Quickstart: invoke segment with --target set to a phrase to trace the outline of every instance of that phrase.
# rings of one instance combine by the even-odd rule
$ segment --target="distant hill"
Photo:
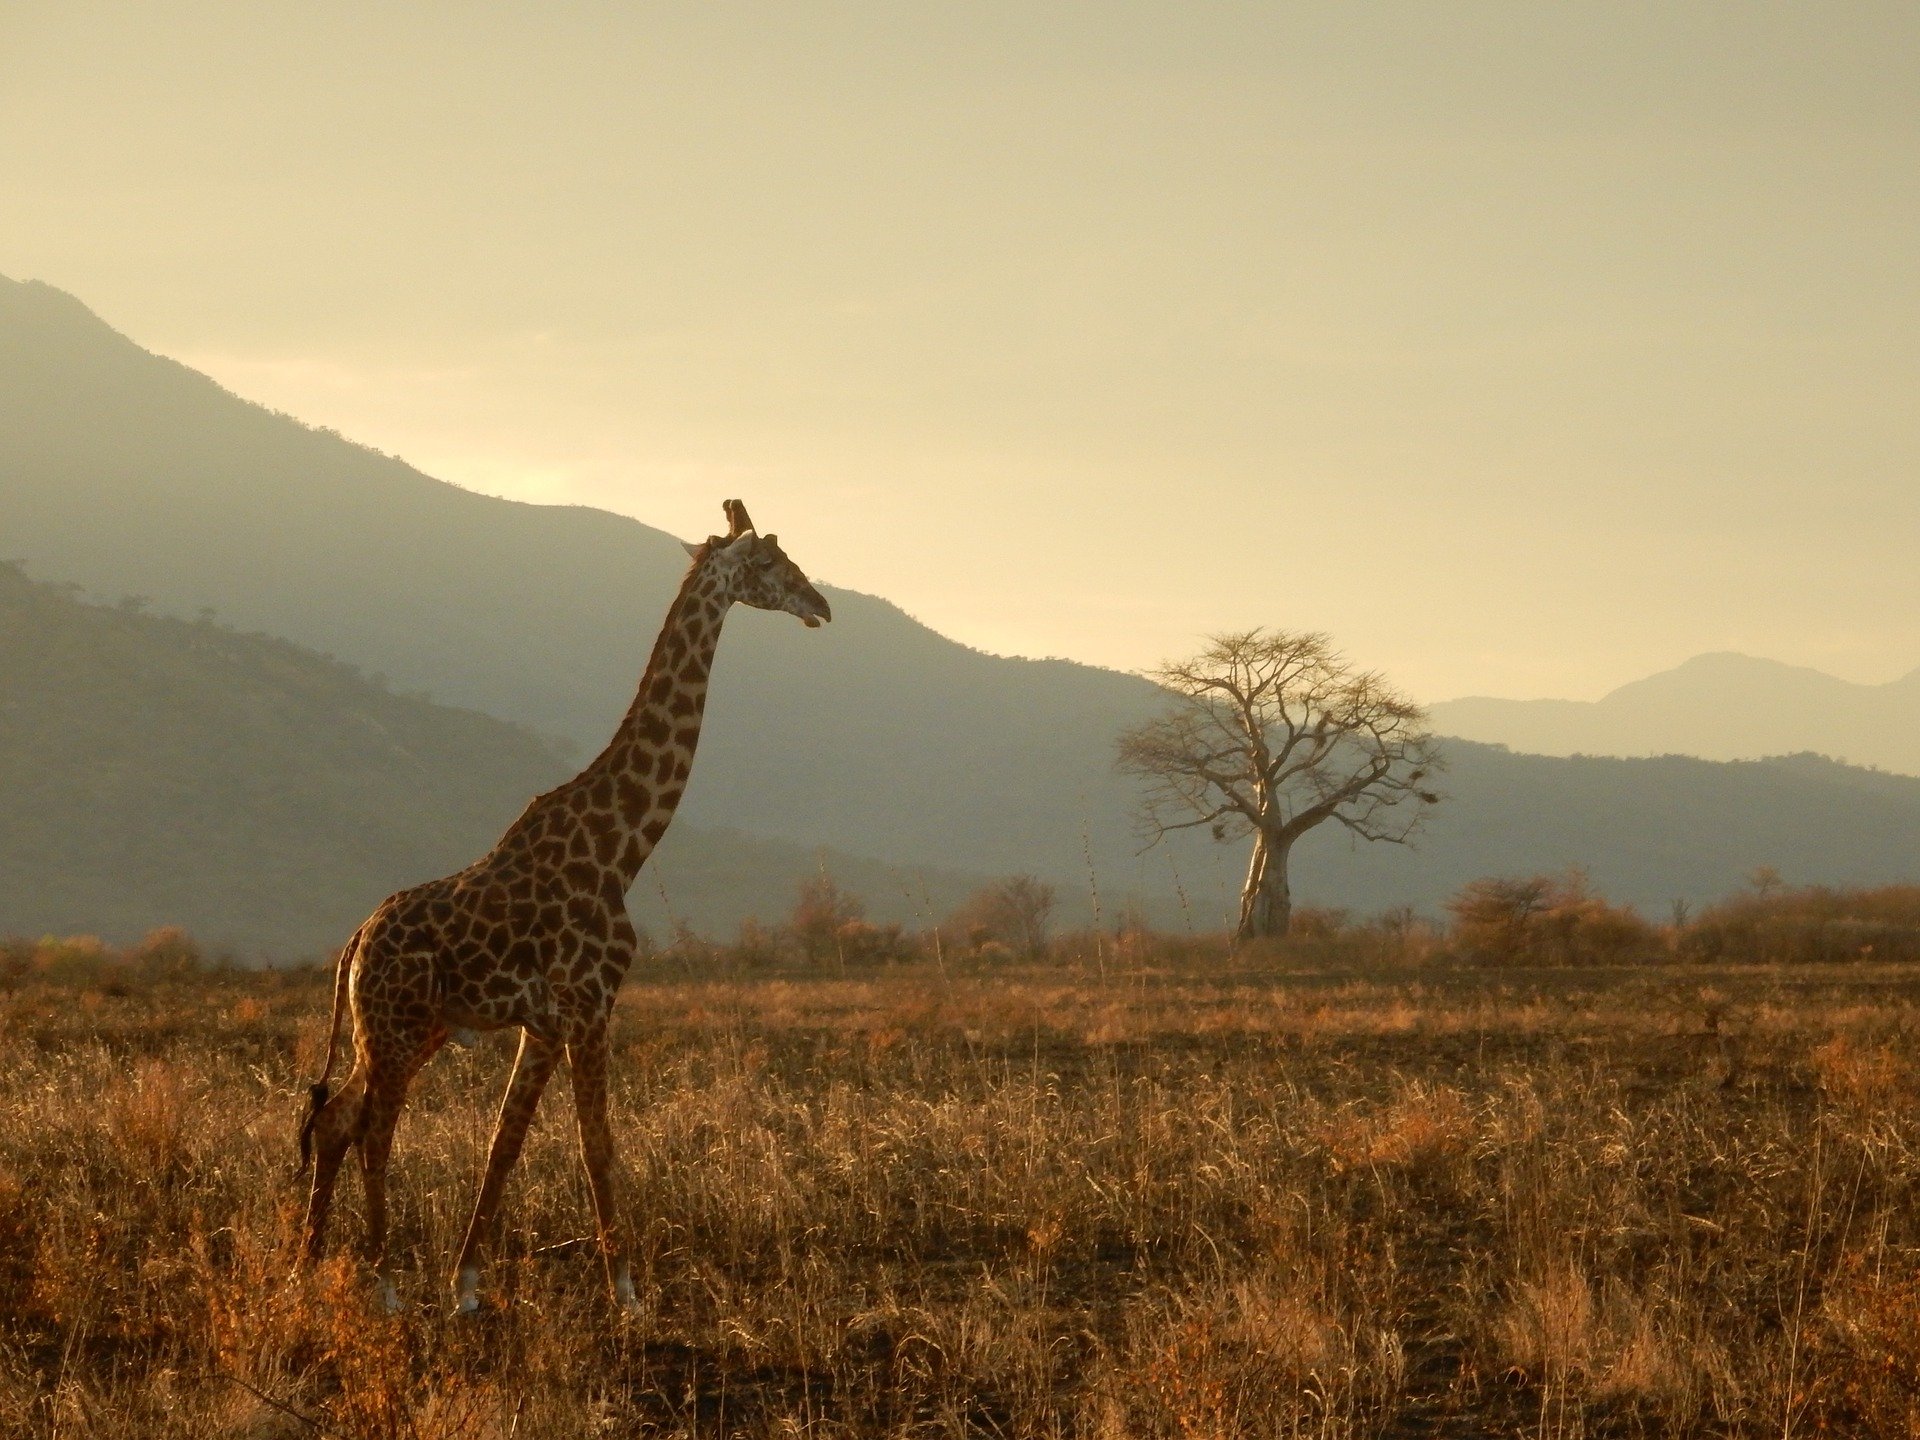
[[[230,395],[204,377],[138,348],[57,289],[0,280],[0,555],[109,599],[131,593],[178,617],[201,610],[345,657],[410,689],[598,748],[629,698],[686,557],[673,537],[605,512],[483,498]],[[1082,665],[990,657],[942,638],[881,600],[829,588],[836,621],[818,632],[751,611],[729,620],[704,742],[681,819],[656,861],[676,914],[712,929],[777,912],[825,845],[829,866],[885,916],[938,915],[976,875],[1034,872],[1056,883],[1069,921],[1140,896],[1160,923],[1218,927],[1229,912],[1246,852],[1193,837],[1140,855],[1130,822],[1134,790],[1109,768],[1112,735],[1160,704],[1146,681]],[[106,929],[206,914],[217,935],[330,943],[379,894],[477,855],[559,763],[535,736],[455,712],[392,696],[336,667],[270,704],[198,670],[111,701],[130,718],[166,700],[194,712],[193,765],[152,773],[132,718],[84,743],[61,714],[42,720],[47,757],[10,761],[39,829],[1,830],[1,927]],[[1431,911],[1466,879],[1586,865],[1606,893],[1651,908],[1720,895],[1761,863],[1800,883],[1911,880],[1920,868],[1920,783],[1805,758],[1733,765],[1681,759],[1559,760],[1456,741],[1448,793],[1420,850],[1351,846],[1327,828],[1296,851],[1296,898],[1366,911],[1406,902]],[[424,735],[414,762],[371,748],[359,711],[411,705]],[[228,634],[217,628],[95,610],[145,638]],[[88,845],[56,874],[38,849],[69,812]],[[1778,706],[1765,696],[1710,677],[1702,688],[1727,716]],[[805,562],[805,518],[760,514]],[[255,726],[255,739],[228,757],[207,736],[223,725]],[[1755,735],[1732,752],[1843,748],[1832,740],[1762,743]],[[109,848],[114,815],[143,817],[122,851]],[[314,908],[295,921],[282,898],[297,877]],[[111,882],[142,902],[113,911],[102,898]],[[926,899],[899,877],[913,868],[934,876]],[[642,875],[635,911],[658,905],[654,882]],[[1826,734],[1836,734],[1852,701],[1835,700]],[[1438,708],[1439,729],[1465,729],[1453,707]],[[938,543],[887,533],[874,544]],[[127,654],[129,682],[147,673]]]
[[[390,458],[239,399],[199,374],[138,348],[66,294],[42,284],[0,282],[0,558],[22,558],[33,577],[76,582],[101,599],[146,595],[157,610],[188,617],[209,606],[222,620],[339,655],[411,689],[599,748],[627,702],[687,558],[676,539],[632,520],[587,508],[527,505],[465,492]],[[1139,882],[1129,824],[1132,789],[1109,769],[1111,737],[1157,702],[1153,688],[1138,678],[1066,662],[994,658],[942,638],[882,600],[829,588],[835,623],[807,632],[787,617],[742,611],[728,621],[699,765],[686,798],[684,819],[909,863],[969,871],[1033,870],[1070,886],[1084,883],[1088,857],[1116,888]],[[805,565],[807,518],[754,504],[755,516]],[[937,544],[937,537],[876,532],[874,545]]]
[[[462,865],[483,852],[529,798],[573,769],[554,743],[521,726],[386,690],[347,665],[266,636],[82,601],[0,567],[0,934],[93,933],[124,942],[159,924],[179,924],[250,959],[312,955],[337,944],[382,894]],[[1467,879],[1586,865],[1604,892],[1661,914],[1670,898],[1707,899],[1733,889],[1753,866],[1771,863],[1795,883],[1912,879],[1920,859],[1920,781],[1803,757],[1737,765],[1693,760],[1549,759],[1454,741],[1447,802],[1420,850],[1350,846],[1328,829],[1303,844],[1295,866],[1301,901],[1370,911],[1405,903],[1433,913]],[[789,906],[799,880],[824,868],[866,900],[874,917],[918,924],[946,913],[984,876],[903,866],[680,822],[669,834],[632,897],[636,918],[660,936],[674,919],[725,936],[748,914],[772,920]],[[1242,849],[1199,843],[1147,857],[1189,902],[1156,910],[1161,924],[1217,927],[1232,908]],[[1090,914],[1088,889],[1075,885],[1063,896],[1069,921]],[[1109,884],[1107,914],[1126,898]]]
[[[1732,653],[1700,655],[1669,671],[1624,685],[1597,701],[1511,700],[1471,697],[1432,706],[1435,725],[1447,733],[1547,755],[1587,754],[1621,756],[1684,754],[1713,759],[1737,759],[1812,751],[1908,774],[1920,774],[1920,670],[1881,686],[1855,684],[1809,669]]]
[[[181,924],[203,939],[253,958],[309,955],[339,944],[376,900],[398,887],[450,871],[482,854],[535,794],[573,771],[550,739],[491,717],[388,692],[349,667],[282,641],[217,626],[83,604],[59,587],[35,583],[0,565],[0,934],[93,933],[123,943],[160,924]],[[662,933],[662,886],[674,917],[725,934],[746,914],[776,915],[790,900],[799,879],[824,865],[868,898],[876,917],[906,920],[953,905],[979,877],[911,874],[835,853],[679,825],[667,837],[635,896],[636,916]]]
[[[1526,875],[1582,865],[1601,892],[1662,919],[1674,898],[1697,904],[1730,893],[1758,866],[1771,865],[1791,884],[1877,884],[1920,879],[1920,779],[1847,766],[1818,756],[1801,755],[1747,762],[1715,762],[1679,756],[1628,759],[1536,756],[1456,739],[1447,741],[1449,801],[1436,808],[1417,853],[1386,846],[1352,847],[1334,833],[1303,844],[1295,868],[1303,901],[1354,905],[1362,911],[1404,902],[1431,914],[1466,881],[1485,875]]]

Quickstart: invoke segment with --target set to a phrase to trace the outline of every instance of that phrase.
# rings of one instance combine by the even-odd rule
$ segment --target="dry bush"
[[[770,929],[754,919],[749,918],[741,923],[728,957],[736,968],[751,971],[768,971],[779,965],[783,959],[783,938],[777,929]]]
[[[817,875],[805,878],[800,882],[795,903],[787,918],[785,927],[806,963],[817,966],[844,960],[839,939],[845,927],[864,921],[865,904],[859,897],[843,889],[833,877],[824,870]]]
[[[10,988],[34,981],[63,986],[89,986],[116,993],[166,980],[201,980],[227,967],[211,964],[193,939],[175,926],[155,929],[134,945],[118,949],[91,935],[45,937],[38,940],[0,939],[0,988]]]
[[[1516,879],[1486,878],[1468,883],[1446,906],[1454,918],[1452,938],[1456,950],[1483,963],[1552,965],[1615,964],[1656,958],[1664,948],[1658,931],[1629,907],[1613,906],[1593,892],[1584,873],[1575,867],[1557,876],[1541,875]]]
[[[1379,964],[1386,966],[1422,965],[1436,959],[1443,952],[1443,937],[1435,925],[1419,915],[1409,906],[1390,907],[1364,923],[1359,929],[1369,955]]]
[[[1892,1437],[1920,1435],[1920,1262],[1911,1253],[1873,1258],[1860,1253],[1850,1256],[1824,1295],[1821,1308],[1822,1332],[1816,1340],[1830,1378],[1814,1397],[1824,1429]]]
[[[1295,908],[1289,933],[1283,937],[1243,942],[1233,948],[1232,957],[1237,963],[1258,968],[1348,970],[1358,972],[1398,969],[1430,963],[1445,952],[1436,928],[1408,907],[1397,907],[1359,921],[1340,908],[1302,906]]]
[[[1805,964],[1850,961],[1920,961],[1920,886],[1900,885],[1866,889],[1784,888],[1774,881],[1709,907],[1681,930],[1677,944],[1682,958],[1702,962],[1743,962]]]
[[[1809,1051],[1809,1061],[1820,1086],[1834,1103],[1847,1107],[1881,1108],[1910,1099],[1910,1063],[1891,1043],[1867,1044],[1842,1031]]]
[[[876,924],[867,920],[865,903],[824,871],[801,881],[795,903],[783,924],[769,931],[751,920],[742,925],[738,942],[725,959],[747,969],[770,969],[789,962],[815,968],[865,968],[918,958],[918,948],[897,924]]]
[[[1031,876],[1014,876],[982,887],[969,897],[942,924],[941,930],[953,945],[981,954],[993,946],[996,957],[1032,961],[1047,954],[1050,922],[1058,900],[1054,887]]]

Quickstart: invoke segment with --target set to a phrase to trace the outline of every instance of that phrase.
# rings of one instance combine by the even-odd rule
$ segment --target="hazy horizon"
[[[0,272],[65,288],[138,343],[206,371],[231,389],[485,493],[603,506],[686,536],[712,529],[719,496],[736,493],[827,581],[884,596],[945,634],[985,649],[1137,668],[1190,648],[1202,632],[1262,623],[1319,629],[1420,696],[1593,697],[1702,652],[1734,650],[1880,684],[1920,666],[1920,593],[1908,577],[1920,506],[1919,341],[1920,13],[1888,4],[1794,13],[1712,5],[1521,14],[1475,5],[1324,14],[1123,5],[1065,16],[1014,7],[515,11],[466,25],[371,8],[119,6],[0,19]]]

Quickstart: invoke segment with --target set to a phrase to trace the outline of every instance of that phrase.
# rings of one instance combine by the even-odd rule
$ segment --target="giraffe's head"
[[[706,548],[710,563],[725,576],[727,599],[756,608],[793,614],[811,629],[831,619],[831,611],[827,601],[779,546],[776,535],[757,535],[741,501],[732,499],[723,504],[729,523],[729,535],[711,537]]]

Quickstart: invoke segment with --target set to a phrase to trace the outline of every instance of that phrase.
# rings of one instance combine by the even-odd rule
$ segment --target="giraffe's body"
[[[755,537],[740,502],[727,502],[732,534],[701,546],[665,621],[634,702],[608,747],[575,778],[534,800],[487,855],[460,872],[389,896],[350,940],[339,961],[328,1072],[344,1003],[354,1019],[355,1068],[336,1095],[319,1082],[301,1143],[316,1156],[304,1245],[310,1259],[322,1252],[333,1185],[347,1148],[359,1143],[366,1188],[366,1258],[384,1278],[385,1174],[395,1123],[413,1075],[450,1038],[469,1044],[475,1032],[517,1025],[522,1031],[518,1059],[502,1105],[485,1176],[455,1271],[460,1309],[475,1309],[478,1259],[544,1084],[563,1053],[568,1060],[584,1158],[611,1285],[619,1302],[632,1303],[633,1291],[613,1195],[613,1154],[606,1110],[608,1031],[615,995],[634,955],[636,935],[625,910],[625,893],[666,829],[684,790],[699,736],[711,667],[726,612],[735,601],[796,614],[811,627],[830,617],[828,606],[771,537]]]

